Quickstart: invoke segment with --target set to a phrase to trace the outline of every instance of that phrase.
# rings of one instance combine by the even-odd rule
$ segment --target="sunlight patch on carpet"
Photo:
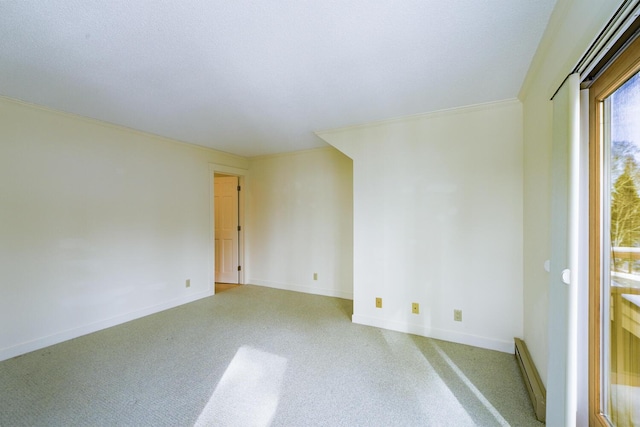
[[[237,352],[222,377],[210,399],[197,420],[195,426],[250,426],[261,427],[270,425],[275,415],[278,405],[281,387],[287,363],[285,358],[246,346],[242,346]]]
[[[432,342],[431,344],[438,353],[452,370],[493,416],[501,426],[511,426],[509,424],[495,407],[490,403],[482,393],[469,379],[462,371],[449,357],[436,343]]]
[[[398,382],[410,388],[416,399],[416,403],[426,418],[432,420],[434,424],[443,419],[455,420],[457,426],[472,426],[476,425],[467,410],[437,372],[429,361],[417,347],[409,335],[395,332],[382,330],[381,332],[394,356],[401,366],[410,366],[411,370],[404,370],[400,374],[405,377]]]

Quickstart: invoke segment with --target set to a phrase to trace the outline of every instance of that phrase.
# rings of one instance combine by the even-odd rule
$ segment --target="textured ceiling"
[[[4,0],[0,2],[0,94],[17,99],[244,156],[251,156],[313,148],[326,145],[312,132],[408,115],[516,97],[556,0],[229,0],[225,1],[185,0],[176,1],[122,0]]]

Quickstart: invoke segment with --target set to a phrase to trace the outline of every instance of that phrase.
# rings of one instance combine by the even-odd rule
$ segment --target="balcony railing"
[[[640,248],[630,247],[613,247],[612,251],[610,300],[611,332],[611,359],[613,383],[634,386],[640,386],[640,264]]]
[[[638,260],[640,260],[640,248],[636,247],[611,247],[612,267],[612,273],[617,273],[628,274],[624,276],[614,275],[614,277],[623,277],[629,280],[640,282],[640,265],[636,266]]]

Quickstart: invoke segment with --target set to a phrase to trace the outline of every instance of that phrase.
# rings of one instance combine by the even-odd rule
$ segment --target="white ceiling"
[[[193,0],[1,0],[0,5],[0,94],[21,100],[240,155],[251,156],[313,148],[326,145],[312,132],[425,112],[516,97],[556,0]]]

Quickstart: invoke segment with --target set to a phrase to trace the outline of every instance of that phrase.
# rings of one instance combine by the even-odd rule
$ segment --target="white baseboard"
[[[423,326],[401,322],[358,315],[354,314],[351,319],[354,323],[407,333],[467,345],[514,354],[515,348],[514,340],[503,340],[467,334],[454,331],[435,328],[428,328]]]
[[[349,292],[327,288],[311,286],[306,286],[269,281],[257,279],[249,279],[248,284],[260,286],[293,291],[310,294],[334,297],[352,300],[353,298],[353,292]]]
[[[92,323],[56,333],[13,346],[0,349],[0,361],[8,359],[75,338],[130,321],[185,304],[213,295],[213,291],[210,288],[208,291],[202,292],[171,300],[163,303]]]

